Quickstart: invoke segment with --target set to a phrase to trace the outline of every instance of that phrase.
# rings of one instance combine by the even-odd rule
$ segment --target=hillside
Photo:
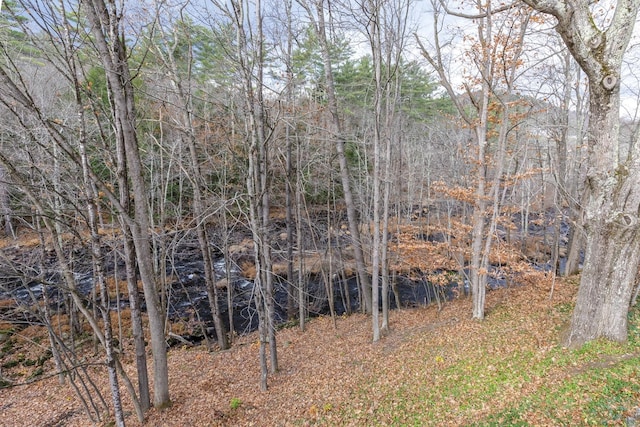
[[[168,409],[150,411],[145,426],[401,425],[632,425],[640,393],[640,351],[637,310],[631,313],[630,341],[625,344],[593,343],[580,350],[569,350],[558,344],[568,321],[576,288],[575,280],[555,281],[552,294],[550,277],[539,274],[525,285],[492,291],[488,293],[486,321],[480,322],[470,320],[470,300],[460,299],[445,304],[439,312],[436,306],[395,311],[391,315],[391,333],[376,344],[371,343],[369,318],[361,315],[338,318],[335,327],[329,317],[313,319],[304,333],[294,327],[283,329],[278,334],[280,372],[270,377],[269,392],[258,391],[258,352],[255,334],[240,337],[232,349],[224,352],[209,352],[203,347],[173,348],[170,352],[170,376],[173,405]],[[89,423],[69,386],[60,386],[54,377],[27,385],[0,390],[0,426],[85,426]],[[105,370],[92,366],[96,383],[108,397]],[[129,403],[125,397],[128,426],[138,425]],[[133,378],[134,368],[129,351],[124,357],[129,373]]]

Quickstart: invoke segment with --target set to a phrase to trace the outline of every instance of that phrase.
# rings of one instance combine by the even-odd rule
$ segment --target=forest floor
[[[413,425],[417,426],[516,425],[546,426],[567,425],[633,425],[640,396],[640,313],[631,311],[628,343],[594,342],[578,350],[567,349],[560,344],[570,318],[578,279],[555,279],[541,272],[525,285],[490,291],[487,296],[487,318],[481,322],[470,319],[471,301],[463,297],[442,305],[393,311],[390,318],[390,332],[377,343],[371,343],[371,319],[363,314],[337,318],[323,317],[312,319],[303,333],[295,326],[278,331],[279,372],[269,376],[269,390],[260,392],[257,335],[240,336],[230,350],[210,352],[204,346],[172,348],[169,353],[170,385],[172,406],[163,410],[152,409],[147,415],[144,426],[332,426]],[[26,385],[0,389],[0,426],[92,426],[69,384],[60,385],[54,376]],[[96,385],[108,398],[108,382],[105,367],[89,367]],[[126,342],[123,360],[130,378],[136,376],[131,349]],[[123,398],[129,427],[139,425],[128,397]],[[108,419],[94,425],[111,425]]]

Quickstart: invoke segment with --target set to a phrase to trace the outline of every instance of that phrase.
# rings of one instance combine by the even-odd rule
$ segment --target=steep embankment
[[[629,344],[594,343],[581,350],[571,351],[558,344],[568,320],[576,287],[575,281],[556,281],[551,295],[552,278],[540,273],[525,277],[526,285],[493,291],[488,294],[488,316],[482,323],[469,319],[470,301],[461,299],[448,303],[439,311],[434,307],[395,311],[391,315],[392,331],[377,344],[370,343],[370,323],[368,317],[360,315],[336,319],[335,326],[329,317],[314,319],[303,333],[294,327],[281,330],[278,335],[280,372],[269,377],[270,390],[262,394],[259,389],[256,335],[241,336],[230,351],[211,353],[202,348],[175,348],[170,351],[170,369],[173,406],[163,411],[151,410],[145,424],[150,426],[275,425],[447,425],[601,425],[607,422],[622,424],[635,406],[640,392],[640,374],[637,314],[633,313]],[[30,385],[0,390],[0,426],[84,426],[88,424],[70,387],[58,385],[56,378],[48,378]],[[92,377],[107,398],[107,380],[101,367],[91,367]],[[129,374],[133,375],[132,355],[130,349],[123,355]],[[129,403],[125,401],[129,425],[137,425]]]

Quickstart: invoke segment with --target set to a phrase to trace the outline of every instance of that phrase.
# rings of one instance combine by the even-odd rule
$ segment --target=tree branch
[[[442,6],[446,13],[450,15],[467,19],[479,19],[488,17],[489,15],[506,11],[519,5],[519,3],[517,0],[509,4],[500,7],[495,9],[491,9],[484,13],[477,14],[473,15],[454,11],[449,9],[446,4],[444,0],[438,0],[441,6]]]
[[[562,0],[521,0],[526,4],[536,10],[540,12],[550,14],[554,16],[559,19],[565,15],[566,11],[569,7],[568,3]]]

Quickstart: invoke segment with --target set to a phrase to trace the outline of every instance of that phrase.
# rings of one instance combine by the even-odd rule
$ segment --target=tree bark
[[[290,320],[294,319],[295,313],[295,308],[294,261],[293,255],[294,241],[294,225],[293,210],[294,206],[293,193],[294,172],[293,163],[293,141],[295,137],[295,127],[293,123],[294,117],[288,117],[285,122],[286,157],[285,160],[286,186],[285,190],[286,222],[287,260],[287,319]],[[286,13],[286,30],[287,34],[286,43],[286,48],[284,60],[287,78],[286,82],[285,99],[287,103],[287,109],[293,107],[294,103],[294,86],[295,84],[293,72],[293,47],[294,39],[292,17],[292,0],[285,0],[284,4]],[[297,229],[296,232],[299,234],[301,230]],[[297,251],[301,251],[300,246]]]
[[[123,248],[128,296],[129,296],[129,305],[131,316],[132,330],[138,382],[139,400],[142,411],[145,412],[150,408],[151,400],[148,373],[146,347],[142,318],[140,299],[137,283],[137,277],[135,265],[135,251],[133,243],[133,239],[127,225],[124,222],[121,224],[123,232]]]
[[[340,174],[347,214],[349,231],[352,237],[355,263],[360,282],[362,299],[361,303],[365,312],[370,313],[372,309],[372,288],[366,267],[359,228],[357,212],[351,188],[351,180],[348,163],[345,153],[345,141],[342,132],[342,125],[339,114],[332,68],[332,64],[326,32],[324,0],[315,0],[317,17],[314,27],[321,47],[321,53],[323,62],[326,92],[328,108],[331,115],[335,144],[340,170]],[[312,12],[310,8],[306,11],[312,18]]]
[[[166,340],[164,334],[164,310],[160,303],[153,266],[149,218],[148,198],[138,144],[135,121],[136,117],[134,105],[133,87],[127,61],[126,49],[122,32],[120,11],[115,10],[113,6],[107,7],[103,0],[86,0],[85,6],[100,58],[104,66],[113,107],[113,114],[118,138],[121,138],[126,154],[126,165],[131,182],[135,219],[130,223],[138,265],[146,302],[154,363],[154,407],[164,407],[170,404]]]
[[[370,11],[368,32],[370,36],[370,42],[372,53],[375,85],[374,94],[373,157],[373,230],[371,256],[371,269],[372,305],[371,309],[372,317],[372,327],[373,343],[380,340],[380,311],[379,307],[380,299],[380,278],[381,238],[381,182],[382,178],[381,157],[381,149],[382,105],[384,88],[382,78],[382,46],[380,30],[381,22],[380,12],[381,7],[378,2],[370,1],[367,6]]]
[[[116,140],[117,178],[120,204],[122,212],[119,216],[120,225],[123,235],[123,255],[131,316],[132,330],[136,363],[140,404],[144,413],[150,408],[151,400],[147,364],[146,346],[142,318],[140,297],[137,283],[136,256],[133,237],[127,219],[131,214],[131,200],[126,163],[126,150],[120,139]]]
[[[638,214],[640,207],[640,189],[637,184],[640,180],[640,171],[637,154],[631,154],[636,158],[632,161],[614,168],[615,160],[613,154],[607,163],[599,163],[599,159],[614,151],[618,143],[619,112],[619,95],[602,87],[600,83],[590,85],[591,94],[590,109],[590,169],[587,179],[588,198],[585,211],[586,251],[580,286],[569,333],[566,339],[568,345],[578,346],[588,341],[601,337],[617,341],[627,340],[627,314],[640,260],[640,228],[638,222]]]
[[[634,0],[618,0],[611,21],[599,28],[588,3],[571,0],[523,0],[532,7],[554,16],[558,22],[556,28],[571,53],[588,77],[590,94],[588,137],[588,164],[584,218],[586,237],[585,261],[576,303],[566,343],[574,347],[600,337],[623,342],[627,337],[627,314],[640,260],[640,228],[638,215],[640,203],[640,150],[637,144],[633,144],[627,159],[621,162],[618,155],[620,132],[619,118],[621,66],[623,57],[629,43],[640,5]]]
[[[267,233],[270,213],[270,194],[268,186],[268,139],[265,127],[266,118],[263,94],[264,41],[262,20],[263,11],[259,0],[252,7],[255,13],[252,23],[256,27],[247,27],[246,11],[251,10],[244,0],[235,0],[231,2],[232,11],[222,5],[217,6],[232,20],[236,34],[236,51],[242,87],[246,136],[248,145],[248,169],[246,179],[246,186],[248,195],[250,224],[254,243],[254,256],[256,271],[254,283],[254,298],[258,315],[260,343],[259,356],[261,369],[260,380],[260,389],[266,392],[268,385],[267,345],[269,349],[272,374],[278,370],[276,338],[274,320],[273,282],[271,250]]]

